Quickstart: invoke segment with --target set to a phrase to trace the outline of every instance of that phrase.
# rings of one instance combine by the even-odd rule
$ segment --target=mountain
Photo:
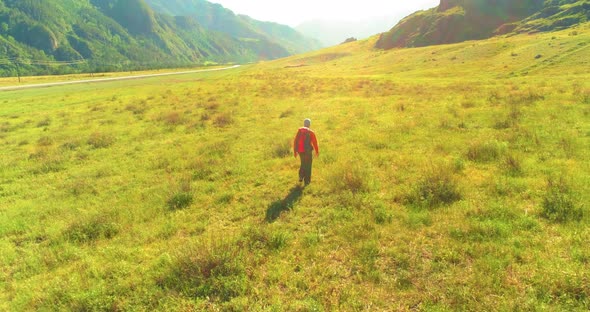
[[[390,16],[352,21],[341,21],[323,20],[319,19],[307,21],[297,26],[295,29],[305,35],[305,36],[318,39],[324,46],[332,46],[341,43],[346,39],[352,37],[359,39],[363,39],[379,33],[395,24],[395,21],[401,19],[404,15],[398,16]]]
[[[514,28],[513,32],[518,33],[523,33],[548,31],[564,29],[584,22],[590,21],[590,0],[581,1],[571,0],[551,0],[546,2],[544,8],[520,22],[510,25],[505,25],[509,28],[504,30],[509,32],[510,28]]]
[[[238,18],[231,11],[204,1],[180,0],[165,2],[138,0],[55,0],[49,1],[27,0],[0,0],[0,75],[16,75],[17,70],[24,74],[47,74],[86,71],[105,71],[180,66],[211,62],[246,62],[284,57],[297,52],[316,48],[313,42],[285,26],[265,23],[242,17]],[[194,14],[182,14],[181,5],[190,5],[197,3],[213,8],[206,16],[207,22],[201,16]],[[231,33],[215,28],[210,25],[225,25],[231,19],[236,20]],[[56,66],[74,63],[70,66]]]
[[[399,47],[415,47],[451,43],[489,38],[495,35],[517,32],[534,32],[560,29],[589,20],[590,1],[561,0],[441,0],[439,7],[417,12],[405,18],[388,32],[382,34],[376,45],[377,48],[388,49]]]
[[[238,15],[220,5],[203,0],[147,0],[145,1],[158,12],[169,15],[176,16],[189,16],[195,19],[206,29],[226,34],[243,41],[257,41],[277,43],[286,48],[289,53],[294,54],[307,52],[321,48],[321,44],[315,40],[307,38],[292,28],[288,26],[270,22],[264,22],[253,19],[245,15]]]

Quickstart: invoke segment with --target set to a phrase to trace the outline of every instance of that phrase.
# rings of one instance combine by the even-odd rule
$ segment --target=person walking
[[[319,150],[316,135],[310,128],[311,124],[311,119],[305,119],[303,127],[299,129],[295,137],[293,149],[295,158],[299,155],[301,162],[299,173],[299,182],[304,182],[306,186],[311,183],[312,166],[313,158],[313,153],[315,150],[315,156],[319,157]]]

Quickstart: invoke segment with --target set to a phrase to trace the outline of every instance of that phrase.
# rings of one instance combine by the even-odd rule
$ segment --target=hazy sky
[[[408,13],[437,6],[441,0],[358,0],[354,1],[316,0],[216,0],[208,0],[211,2],[219,3],[238,14],[244,14],[259,20],[276,22],[292,26],[296,26],[302,22],[318,18],[332,20],[360,20],[372,17],[383,16],[399,16],[400,13]]]

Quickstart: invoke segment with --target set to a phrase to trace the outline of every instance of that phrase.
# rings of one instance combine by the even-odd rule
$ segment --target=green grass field
[[[300,56],[220,72],[0,93],[0,311],[172,311],[457,311],[587,311],[590,307],[590,54],[590,27],[587,23],[574,30],[415,49],[373,51],[375,38]],[[306,116],[311,118],[320,143],[320,156],[314,163],[313,183],[303,190],[297,183],[298,162],[290,150],[291,141]]]
[[[42,76],[21,77],[19,82],[19,77],[0,77],[0,87],[31,85],[58,82],[86,80],[94,80],[108,78],[128,77],[133,76],[179,72],[195,71],[202,70],[209,70],[219,68],[230,67],[232,65],[216,65],[200,66],[188,68],[181,68],[165,70],[130,71],[124,72],[89,73],[81,74]]]

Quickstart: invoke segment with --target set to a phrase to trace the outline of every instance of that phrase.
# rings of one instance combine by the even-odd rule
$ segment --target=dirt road
[[[58,86],[77,84],[97,83],[102,82],[108,82],[125,80],[129,80],[149,78],[163,76],[167,76],[189,74],[204,72],[220,71],[224,70],[228,70],[240,67],[240,65],[235,65],[230,67],[210,69],[178,72],[174,72],[157,74],[152,74],[132,76],[105,78],[96,79],[80,80],[63,82],[47,83],[39,84],[23,85],[0,87],[0,92],[5,91],[13,91],[27,89],[44,88]]]

